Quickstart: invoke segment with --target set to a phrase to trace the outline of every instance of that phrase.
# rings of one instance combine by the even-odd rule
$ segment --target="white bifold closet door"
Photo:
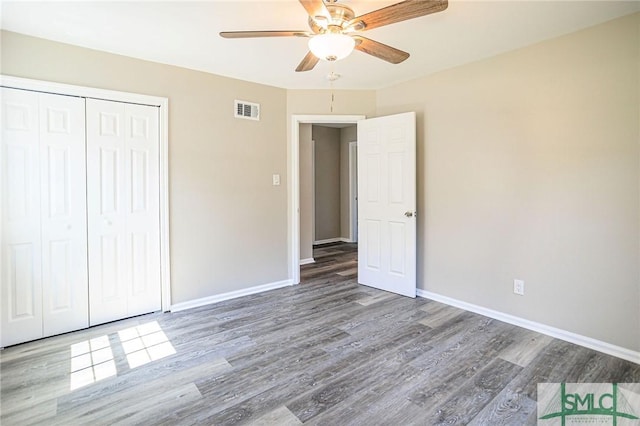
[[[81,98],[2,88],[2,162],[2,201],[1,282],[1,345],[6,346],[88,326],[88,313],[85,162],[85,100]]]
[[[87,188],[89,268],[89,298],[90,326],[161,309],[159,214],[159,144],[158,117],[159,111],[157,107],[87,99],[86,109],[87,125]]]

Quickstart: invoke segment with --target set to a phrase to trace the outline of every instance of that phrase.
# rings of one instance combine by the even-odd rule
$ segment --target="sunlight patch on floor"
[[[118,332],[119,337],[130,367],[132,369],[148,363],[176,353],[175,349],[163,331],[158,323],[156,321],[129,328]]]
[[[105,335],[71,345],[70,387],[72,391],[110,377],[117,376],[118,371],[117,365],[108,335]],[[156,320],[151,322],[128,328],[117,332],[121,345],[130,369],[136,368],[162,358],[175,354],[177,352]]]
[[[71,345],[71,361],[70,390],[74,390],[106,378],[117,374],[113,353],[110,345],[108,336],[105,335],[75,344]]]

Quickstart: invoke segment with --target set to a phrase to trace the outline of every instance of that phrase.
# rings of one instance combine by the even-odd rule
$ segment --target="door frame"
[[[357,241],[357,200],[355,199],[357,192],[357,141],[353,141],[348,143],[349,151],[349,207],[349,226],[350,240],[352,243]]]
[[[311,238],[312,254],[311,258],[313,259],[313,246],[316,239],[316,196],[315,173],[315,141],[312,137],[311,144],[311,165],[312,163],[311,171],[311,207]],[[298,193],[299,196],[299,190]]]
[[[300,280],[300,250],[299,246],[300,242],[300,224],[299,209],[300,203],[299,148],[299,124],[329,124],[333,123],[356,124],[358,121],[367,118],[363,115],[291,115],[291,136],[289,142],[287,153],[288,173],[288,204],[287,208],[288,214],[288,268],[289,272],[288,277],[292,284],[299,284]]]
[[[162,311],[167,312],[171,310],[170,257],[169,224],[169,197],[168,138],[168,98],[73,85],[10,76],[0,75],[0,86],[10,88],[87,98],[92,98],[112,101],[154,106],[159,107],[159,176],[160,180],[159,191],[160,253],[160,267]]]

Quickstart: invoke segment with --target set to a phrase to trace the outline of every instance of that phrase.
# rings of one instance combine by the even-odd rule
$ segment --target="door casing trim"
[[[288,204],[287,208],[288,214],[288,277],[293,284],[299,284],[300,280],[300,225],[299,208],[300,204],[299,145],[299,124],[357,124],[358,121],[367,118],[363,115],[291,115],[291,135],[287,151],[288,177]]]

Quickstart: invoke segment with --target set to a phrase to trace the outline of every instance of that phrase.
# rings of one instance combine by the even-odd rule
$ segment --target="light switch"
[[[272,178],[272,182],[273,186],[279,186],[280,184],[280,175],[278,174],[273,174]]]

